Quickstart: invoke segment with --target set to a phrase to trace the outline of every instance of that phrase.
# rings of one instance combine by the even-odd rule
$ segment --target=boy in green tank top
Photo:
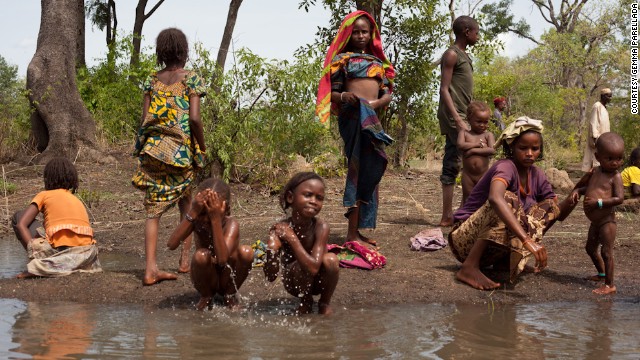
[[[467,47],[475,44],[479,37],[479,26],[475,19],[468,16],[460,16],[453,22],[453,30],[456,37],[453,45],[444,52],[441,61],[441,74],[440,97],[437,117],[438,117],[441,133],[446,136],[445,151],[440,179],[442,186],[442,195],[443,205],[442,216],[439,226],[451,226],[453,222],[453,211],[452,206],[455,181],[460,170],[460,155],[457,145],[458,132],[462,130],[469,130],[466,120],[466,108],[472,99],[473,85],[473,69],[471,60],[465,51]]]

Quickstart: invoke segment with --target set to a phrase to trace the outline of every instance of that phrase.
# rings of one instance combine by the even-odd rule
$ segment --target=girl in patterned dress
[[[204,142],[203,127],[200,117],[200,98],[205,96],[203,81],[196,73],[184,69],[188,56],[188,42],[183,32],[175,28],[162,30],[156,40],[157,65],[164,65],[163,69],[150,75],[144,83],[144,100],[141,124],[136,143],[134,155],[138,157],[139,163],[138,168],[132,179],[133,185],[139,189],[145,191],[144,205],[147,216],[145,224],[145,241],[146,267],[143,281],[143,285],[151,285],[163,280],[175,280],[177,275],[158,270],[156,255],[159,219],[169,208],[178,203],[181,221],[191,201],[190,190],[196,171],[203,167],[205,146]],[[188,272],[191,241],[190,237],[184,242],[179,264],[179,272]]]

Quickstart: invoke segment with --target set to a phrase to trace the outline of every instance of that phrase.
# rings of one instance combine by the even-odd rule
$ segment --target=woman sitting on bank
[[[462,262],[462,266],[456,275],[457,279],[477,289],[490,290],[502,286],[484,275],[480,269],[489,266],[509,268],[511,282],[524,269],[528,259],[532,254],[535,258],[535,273],[547,266],[547,252],[542,243],[543,235],[558,218],[564,218],[572,209],[569,197],[559,204],[557,198],[543,171],[534,165],[535,161],[543,155],[542,125],[540,120],[521,117],[505,129],[495,144],[496,149],[502,146],[506,158],[495,162],[476,185],[463,206],[454,213],[454,227],[449,236],[449,243],[455,258]]]

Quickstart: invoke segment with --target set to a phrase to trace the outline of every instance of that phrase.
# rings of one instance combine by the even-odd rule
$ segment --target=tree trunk
[[[138,4],[136,7],[136,14],[134,22],[133,33],[133,50],[131,56],[130,65],[134,66],[139,63],[139,58],[141,47],[142,30],[144,23],[157,9],[165,0],[159,0],[149,12],[145,15],[145,10],[148,0],[138,0]]]
[[[409,133],[408,129],[407,112],[407,105],[406,101],[401,101],[403,102],[399,102],[398,115],[398,119],[401,126],[396,147],[396,150],[393,163],[397,166],[402,167],[406,166],[405,165],[406,155],[408,147],[408,137]]]
[[[220,85],[218,82],[217,76],[223,74],[227,57],[233,34],[234,28],[236,23],[238,12],[243,0],[231,0],[223,35],[217,57],[215,70],[212,78],[213,90],[216,94],[220,92]],[[222,177],[224,169],[222,162],[217,155],[215,151],[211,151],[212,158],[210,171],[212,176],[219,178]],[[212,114],[213,127],[218,121],[218,115],[216,112],[215,107],[212,107]]]
[[[358,10],[363,10],[368,12],[374,19],[379,28],[381,27],[381,18],[382,4],[382,0],[356,0],[356,5]]]
[[[83,103],[76,85],[75,67],[77,58],[76,49],[79,41],[78,20],[84,18],[83,0],[41,0],[41,20],[36,51],[27,69],[27,86],[30,103],[35,109],[31,117],[33,139],[40,154],[33,160],[39,163],[43,163],[56,156],[65,156],[71,159],[80,158],[91,160],[98,158],[95,122]]]
[[[85,20],[84,1],[76,1],[75,6],[79,8],[74,11],[74,13],[78,18],[72,23],[76,25],[77,36],[76,49],[76,68],[86,67],[85,44]]]
[[[243,0],[231,0],[228,13],[223,35],[217,57],[217,62],[218,71],[223,73],[228,52],[237,18],[238,12]]]

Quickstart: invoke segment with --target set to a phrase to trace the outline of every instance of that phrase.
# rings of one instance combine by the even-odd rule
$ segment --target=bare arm
[[[201,151],[206,151],[206,147],[204,137],[204,133],[203,124],[201,120],[200,109],[200,96],[194,94],[189,97],[189,121],[191,129]]]
[[[288,230],[285,229],[285,234],[279,237],[290,245],[293,255],[300,265],[303,270],[313,276],[317,274],[322,264],[322,258],[326,251],[329,233],[329,228],[328,224],[318,218],[315,228],[314,236],[315,240],[310,253],[307,252],[293,230],[287,225],[285,225]]]
[[[16,226],[20,240],[24,248],[27,249],[28,243],[32,240],[32,236],[29,230],[29,226],[34,220],[38,214],[39,210],[35,203],[31,203],[24,212],[22,217],[19,220]]]
[[[386,92],[383,96],[376,100],[370,102],[371,107],[375,110],[382,108],[384,108],[389,105],[392,99],[391,95],[387,93]]]
[[[178,226],[171,235],[167,243],[167,247],[171,250],[175,250],[179,246],[181,242],[193,232],[194,226],[192,222],[187,220],[187,215],[192,219],[196,219],[200,214],[204,208],[204,198],[207,191],[202,191],[197,193],[192,202],[191,207],[183,219]]]
[[[457,146],[460,151],[465,152],[469,150],[480,146],[480,143],[475,141],[468,141],[466,135],[467,131],[463,130],[458,132],[457,142]]]
[[[457,54],[452,50],[447,50],[442,58],[442,66],[440,90],[440,96],[442,99],[447,111],[455,121],[458,131],[463,130],[470,130],[466,124],[460,117],[456,109],[450,94],[448,90],[452,80],[454,66],[457,60]]]
[[[506,191],[506,185],[501,181],[492,181],[490,186],[489,197],[489,201],[492,207],[498,216],[505,224],[508,229],[523,242],[524,247],[533,254],[536,260],[536,267],[539,271],[547,266],[547,252],[543,245],[533,242],[516,217],[511,210],[509,205],[504,198]]]
[[[230,254],[237,249],[237,244],[239,232],[237,222],[233,219],[228,219],[227,227],[223,231],[222,222],[225,216],[226,208],[226,200],[223,201],[219,195],[215,192],[209,191],[205,197],[205,206],[210,222],[211,229],[213,236],[213,246],[217,264],[223,266],[227,264]]]
[[[612,180],[613,181],[612,188],[612,197],[608,199],[603,199],[602,204],[603,202],[603,207],[611,207],[622,204],[624,200],[624,189],[620,173],[616,173],[616,174]]]
[[[632,197],[636,197],[640,196],[640,185],[636,184],[632,184],[631,187],[631,193]]]

